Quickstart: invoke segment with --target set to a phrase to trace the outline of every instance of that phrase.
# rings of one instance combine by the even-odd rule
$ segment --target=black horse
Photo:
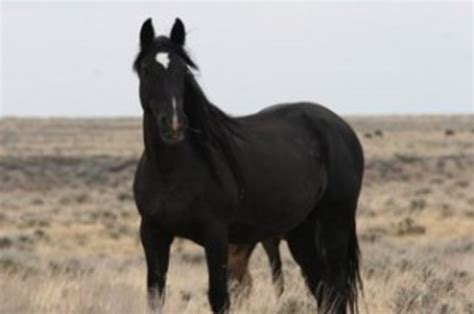
[[[147,280],[149,303],[152,308],[159,306],[164,293],[170,246],[174,237],[185,237],[204,247],[209,275],[209,301],[214,312],[225,312],[230,306],[227,284],[227,263],[229,243],[253,245],[258,242],[276,236],[283,236],[287,242],[291,253],[301,269],[307,284],[320,306],[331,306],[331,311],[339,313],[356,310],[358,289],[361,285],[359,273],[359,254],[355,217],[364,169],[363,151],[355,133],[347,123],[333,112],[320,105],[306,102],[271,106],[257,114],[232,119],[208,100],[194,77],[192,69],[197,67],[185,50],[185,30],[182,22],[177,18],[169,36],[156,37],[150,18],[142,26],[140,34],[140,50],[133,66],[139,77],[139,92],[143,113],[144,150],[137,169],[134,184],[135,199],[141,218],[140,234],[145,253],[148,271]]]

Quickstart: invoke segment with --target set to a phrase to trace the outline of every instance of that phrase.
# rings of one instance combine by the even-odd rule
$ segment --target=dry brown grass
[[[142,146],[139,119],[82,120],[78,119],[2,119],[0,126],[0,313],[145,313],[145,264],[137,236],[138,216],[134,207],[130,187],[135,164]],[[360,305],[362,313],[474,313],[474,116],[419,117],[354,117],[350,119],[362,139],[367,159],[366,176],[358,216],[358,228],[363,254],[362,274],[365,286],[365,296]],[[239,300],[234,296],[233,311],[237,313],[277,313],[314,312],[316,306],[307,293],[298,270],[286,247],[282,244],[286,281],[284,294],[279,300],[275,297],[266,258],[259,247],[251,261],[251,271],[254,278],[254,287],[248,299]],[[167,298],[164,313],[207,313],[209,309],[206,296],[207,276],[202,249],[184,240],[173,243]]]

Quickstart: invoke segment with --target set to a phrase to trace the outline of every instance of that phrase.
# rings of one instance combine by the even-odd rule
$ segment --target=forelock
[[[189,67],[194,69],[198,69],[197,65],[194,62],[189,55],[189,53],[182,47],[174,43],[168,38],[164,36],[160,36],[155,39],[153,45],[149,49],[140,50],[133,64],[133,69],[138,72],[138,67],[142,60],[146,55],[153,54],[157,54],[161,52],[168,53],[173,53],[179,56]]]

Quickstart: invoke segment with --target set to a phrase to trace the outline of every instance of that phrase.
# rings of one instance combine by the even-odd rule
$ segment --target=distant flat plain
[[[140,118],[100,119],[38,119],[2,118],[0,122],[0,307],[0,313],[145,313],[145,263],[137,234],[139,218],[134,205],[131,188],[134,171],[143,147]],[[358,214],[358,231],[363,256],[362,275],[365,286],[365,296],[360,301],[361,313],[474,313],[474,115],[436,116],[415,116],[352,116],[346,117],[361,139],[366,154],[366,173]],[[246,298],[233,297],[234,311],[238,313],[298,313],[315,311],[316,305],[306,291],[298,269],[283,242],[281,248],[284,256],[285,292],[278,300],[272,288],[267,260],[259,246],[252,258],[250,268],[254,281],[252,293]],[[207,272],[202,249],[185,239],[173,243],[165,313],[207,313]]]

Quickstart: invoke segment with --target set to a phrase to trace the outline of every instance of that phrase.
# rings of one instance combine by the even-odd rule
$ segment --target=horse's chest
[[[193,212],[194,204],[197,200],[196,187],[190,186],[185,186],[180,183],[159,182],[158,180],[154,180],[153,184],[148,181],[142,181],[138,184],[135,193],[135,197],[138,209],[141,215],[152,219],[161,225],[171,228],[177,228],[189,224],[196,214]]]
[[[167,191],[163,192],[155,193],[154,199],[150,206],[148,214],[161,225],[163,225],[171,229],[178,229],[185,228],[195,220],[195,212],[193,211],[195,199],[195,196],[190,193],[180,192]]]

